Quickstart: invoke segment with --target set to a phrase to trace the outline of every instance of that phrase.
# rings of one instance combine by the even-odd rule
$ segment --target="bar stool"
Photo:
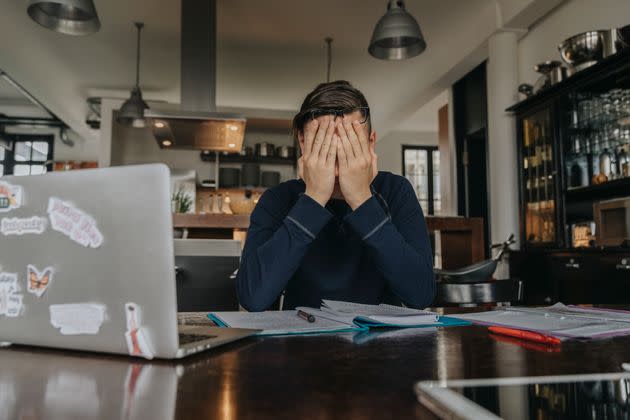
[[[435,270],[437,285],[436,298],[432,306],[476,306],[482,304],[495,304],[499,305],[516,303],[522,300],[523,294],[523,283],[519,280],[494,280],[492,276],[496,269],[498,264],[505,252],[509,251],[509,246],[514,243],[514,235],[510,235],[508,239],[500,244],[493,245],[493,249],[498,247],[499,251],[493,258],[454,270]]]

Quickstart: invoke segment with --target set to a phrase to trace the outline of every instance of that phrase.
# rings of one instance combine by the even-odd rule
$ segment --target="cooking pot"
[[[289,146],[278,146],[276,149],[276,156],[283,158],[287,158],[287,159],[296,157],[295,156],[295,147]]]
[[[274,154],[275,148],[273,144],[265,142],[259,142],[261,143],[256,143],[256,156],[263,157],[270,157],[274,156]]]

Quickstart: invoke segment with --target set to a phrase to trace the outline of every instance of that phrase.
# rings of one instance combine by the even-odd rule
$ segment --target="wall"
[[[573,35],[590,30],[601,29],[609,29],[630,24],[630,1],[626,0],[569,0],[554,10],[546,17],[535,25],[518,43],[518,59],[519,83],[528,83],[533,84],[539,76],[533,69],[535,64],[548,60],[561,60],[556,46],[564,40]]]
[[[425,145],[438,146],[438,133],[436,132],[392,131],[383,138],[377,138],[376,152],[378,156],[378,164],[379,170],[388,171],[397,174],[402,174],[402,145]]]

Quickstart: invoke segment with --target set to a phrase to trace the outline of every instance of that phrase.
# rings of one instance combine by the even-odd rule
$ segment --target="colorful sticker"
[[[4,315],[8,317],[16,317],[21,314],[23,306],[23,294],[18,293],[20,290],[18,284],[18,277],[17,273],[4,273],[0,273],[0,315]]]
[[[23,191],[21,186],[16,186],[0,180],[0,212],[6,212],[18,208],[22,205]]]
[[[35,294],[37,297],[41,297],[45,292],[52,281],[53,277],[54,271],[52,267],[47,267],[42,271],[40,271],[34,266],[30,264],[27,267],[27,288],[28,292]]]
[[[50,305],[49,309],[50,313],[50,321],[54,328],[60,328],[60,333],[64,335],[68,335],[89,334],[94,335],[98,333],[101,326],[105,319],[106,308],[103,304],[89,303],[74,303],[72,304],[64,304]]]
[[[128,348],[129,354],[133,356],[143,357],[149,359],[153,359],[153,352],[149,344],[148,335],[145,329],[141,325],[141,316],[140,309],[136,303],[127,303],[125,307],[127,326],[127,331],[125,332],[125,336]]]
[[[85,247],[97,248],[101,246],[103,242],[103,237],[97,226],[96,221],[90,216],[71,204],[54,197],[49,198],[48,211],[52,228],[57,231],[62,233],[77,243]]]
[[[36,234],[41,234],[46,230],[47,224],[47,220],[43,217],[34,216],[29,218],[3,218],[0,222],[0,231],[4,236],[11,235]]]

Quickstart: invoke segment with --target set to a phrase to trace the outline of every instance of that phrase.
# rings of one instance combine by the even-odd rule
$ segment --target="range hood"
[[[182,0],[181,23],[181,111],[172,112],[146,111],[145,115],[159,146],[164,149],[188,149],[239,152],[242,147],[245,132],[246,120],[241,114],[216,113],[216,0]]]

